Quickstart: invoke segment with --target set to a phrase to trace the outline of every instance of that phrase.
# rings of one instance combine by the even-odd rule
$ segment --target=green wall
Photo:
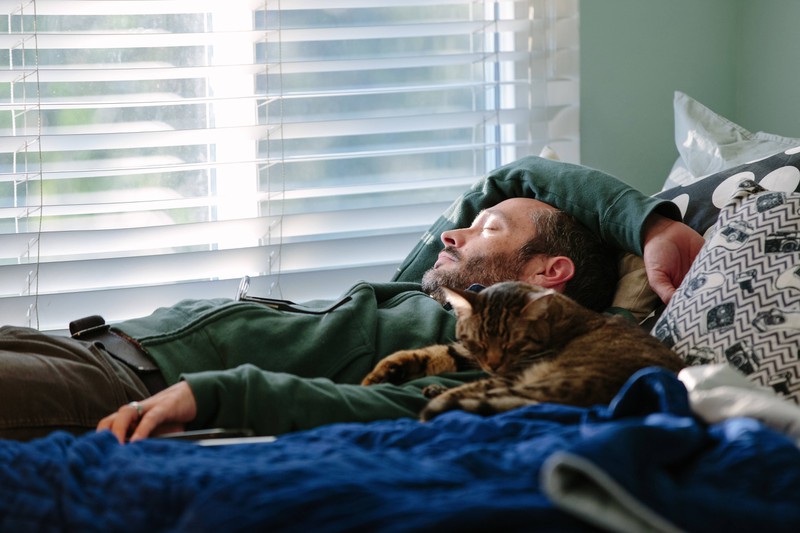
[[[800,19],[800,1],[790,0],[580,0],[581,78],[581,163],[610,172],[647,193],[658,192],[678,154],[674,144],[672,101],[674,90],[683,91],[722,115],[753,131],[762,130],[777,134],[800,137],[800,106],[795,102],[800,80],[800,33],[794,27]]]
[[[800,137],[800,0],[739,0],[739,23],[737,30],[741,44],[738,48],[737,77],[738,86],[737,101],[737,119],[744,126],[753,131],[760,130],[793,137]]]

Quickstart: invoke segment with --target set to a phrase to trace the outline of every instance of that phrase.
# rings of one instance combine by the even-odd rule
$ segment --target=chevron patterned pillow
[[[688,364],[727,363],[738,369],[755,382],[768,387],[800,404],[800,194],[793,192],[768,191],[751,179],[745,179],[738,186],[728,204],[722,208],[712,232],[686,277],[653,329],[652,333],[680,354]]]

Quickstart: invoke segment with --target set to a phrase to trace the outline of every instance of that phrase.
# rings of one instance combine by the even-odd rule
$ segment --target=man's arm
[[[489,174],[453,203],[447,211],[435,222],[399,268],[394,277],[394,281],[420,281],[423,273],[434,264],[442,245],[438,236],[445,230],[468,226],[479,212],[508,198],[527,197],[538,199],[570,214],[612,246],[641,256],[643,252],[643,227],[646,220],[653,212],[674,220],[680,220],[680,210],[670,202],[645,195],[610,175],[595,169],[536,157],[527,157],[503,167]]]
[[[410,417],[415,418],[428,401],[421,391],[426,385],[437,384],[450,388],[481,377],[482,373],[477,371],[421,378],[401,385],[381,384],[369,386],[350,384],[337,384],[325,378],[301,378],[290,374],[266,372],[248,364],[230,371],[192,374],[184,376],[198,398],[205,398],[197,404],[197,417],[189,426],[206,427],[247,427],[261,435],[274,435],[317,427],[324,424],[342,422],[362,422]]]
[[[368,387],[350,384],[337,384],[325,378],[302,378],[288,374],[263,371],[251,365],[244,365],[231,370],[187,374],[182,381],[139,403],[140,411],[127,405],[102,420],[97,430],[111,429],[122,443],[130,431],[132,441],[166,432],[188,429],[217,427],[251,429],[258,435],[277,435],[339,422],[362,422],[410,417],[414,419],[429,400],[421,393],[424,387],[435,384],[450,388],[483,376],[479,371],[422,378],[402,385],[379,384]]]
[[[654,290],[665,302],[669,299],[702,245],[702,237],[680,222],[680,210],[671,202],[647,196],[606,173],[586,167],[534,157],[527,157],[503,167],[489,174],[453,203],[450,207],[432,226],[400,266],[393,279],[397,281],[419,281],[425,271],[433,265],[442,246],[439,236],[445,230],[468,226],[481,210],[513,197],[531,197],[552,205],[572,215],[611,246],[645,257],[648,279]]]

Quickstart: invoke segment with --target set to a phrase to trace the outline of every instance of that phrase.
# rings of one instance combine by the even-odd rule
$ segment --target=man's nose
[[[456,247],[460,246],[464,242],[463,235],[463,229],[456,229],[454,230],[449,230],[442,232],[441,236],[441,240],[445,246],[449,246]]]

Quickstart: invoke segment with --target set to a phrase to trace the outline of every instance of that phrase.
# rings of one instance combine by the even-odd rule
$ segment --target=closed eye
[[[528,356],[534,354],[540,353],[547,348],[547,343],[533,338],[528,337],[522,341],[517,342],[509,345],[509,350],[521,356]]]
[[[469,352],[474,354],[483,352],[481,346],[477,343],[473,341],[469,340],[462,340],[461,343]]]
[[[488,232],[493,232],[502,231],[507,225],[506,219],[502,213],[490,209],[483,212],[488,215],[483,222],[482,229]]]

